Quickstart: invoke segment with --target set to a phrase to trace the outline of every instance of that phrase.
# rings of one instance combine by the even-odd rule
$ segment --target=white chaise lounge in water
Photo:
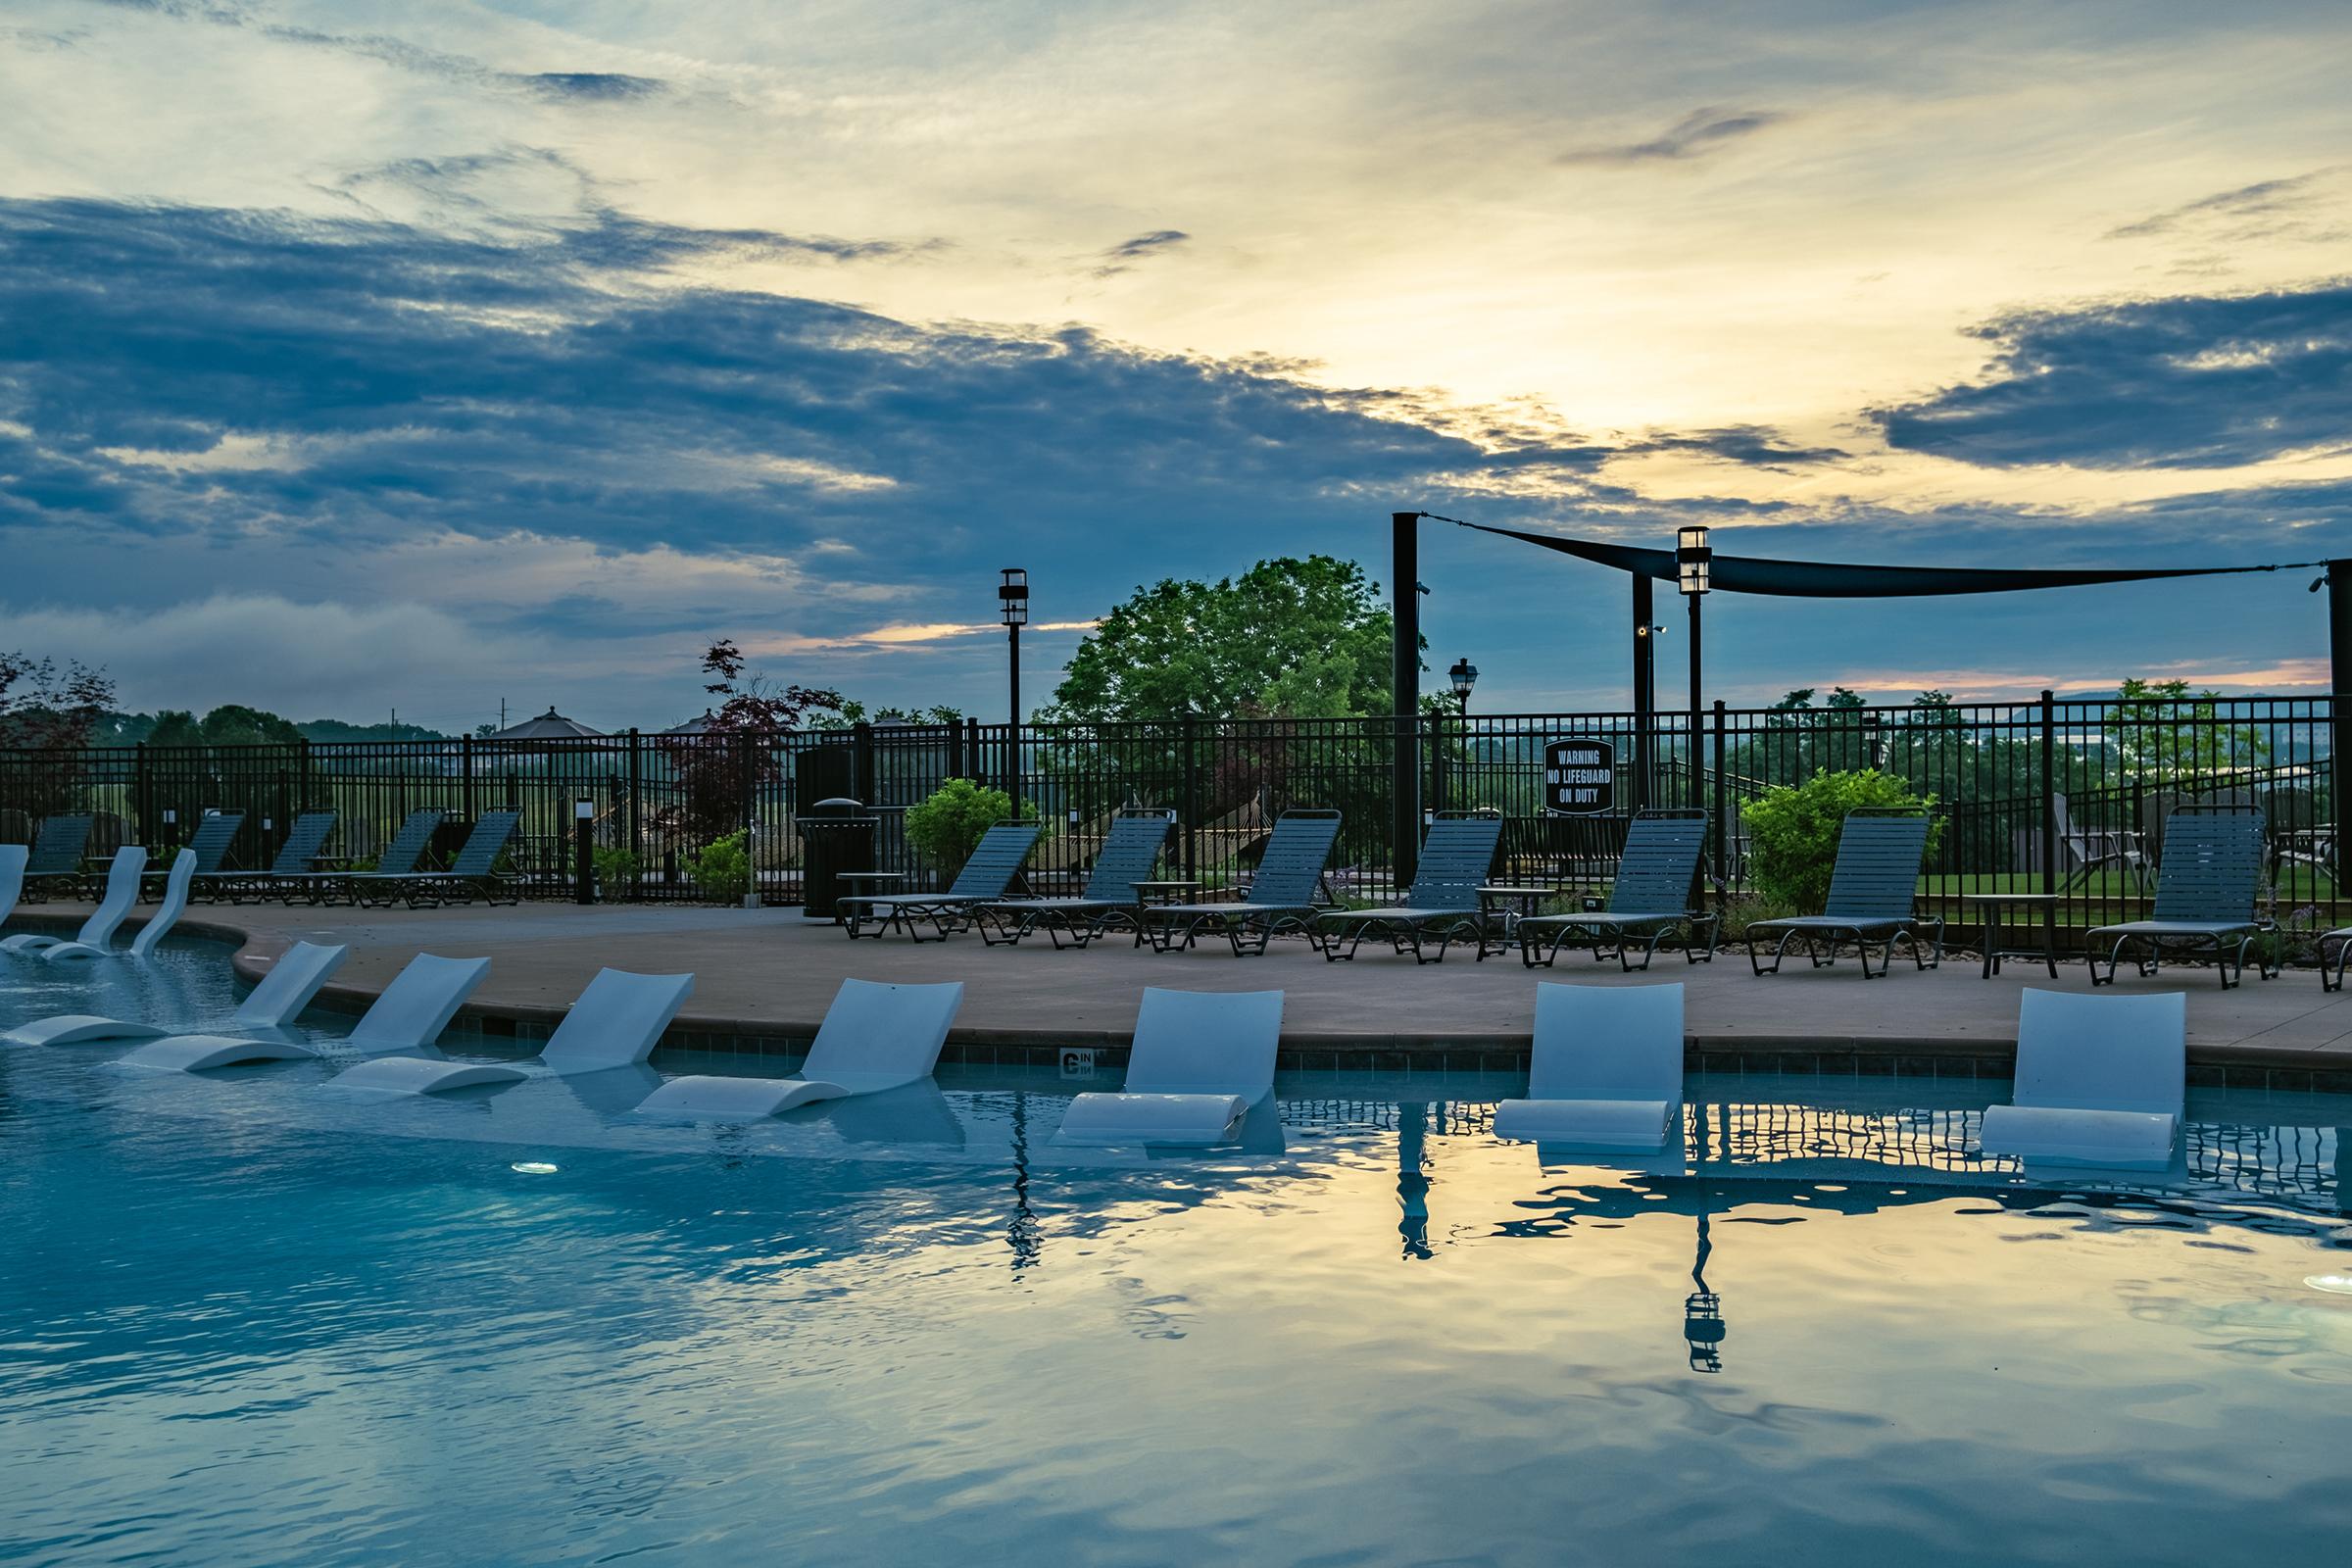
[[[2029,1162],[2133,1169],[2166,1168],[2172,1159],[2184,1107],[2185,993],[2098,997],[2027,988],[2021,997],[2018,1048],[2012,1104],[1989,1106],[1983,1119],[1980,1145],[1984,1152],[2017,1155]]]
[[[270,970],[244,999],[222,1028],[235,1034],[282,1028],[291,1022],[308,1004],[348,955],[348,947],[298,943],[278,957]],[[64,1014],[36,1020],[0,1034],[0,1044],[15,1046],[64,1045],[97,1041],[155,1039],[173,1032],[166,1027],[97,1015]]]
[[[92,956],[106,951],[113,937],[136,903],[147,859],[146,850],[133,845],[121,848],[111,861],[103,899],[73,940],[29,933],[15,935],[0,941],[0,951],[22,954],[40,954],[49,949],[71,947],[79,950],[71,956]]]
[[[929,1080],[963,995],[963,983],[885,984],[851,978],[843,980],[797,1076],[786,1078],[688,1075],[669,1080],[636,1108],[643,1113],[686,1119],[744,1120],[765,1118],[808,1103],[875,1094]]]
[[[1492,1117],[1494,1136],[1564,1148],[1655,1152],[1673,1132],[1683,1096],[1685,993],[1681,983],[1646,986],[1593,986],[1544,983],[1539,985],[1527,1098],[1500,1102]]]
[[[1144,991],[1123,1092],[1082,1094],[1073,1101],[1054,1138],[1056,1143],[1203,1145],[1231,1140],[1251,1105],[1271,1095],[1285,993],[1203,993],[1149,988]]]
[[[26,845],[0,845],[0,924],[4,924],[21,899],[29,851]]]
[[[645,975],[605,968],[584,989],[538,1055],[527,1064],[460,1062],[430,1055],[385,1055],[362,1062],[334,1078],[328,1086],[339,1092],[384,1095],[428,1095],[476,1086],[514,1083],[538,1074],[569,1077],[642,1065],[692,990],[693,975]]]
[[[178,850],[168,876],[165,893],[157,910],[133,935],[125,951],[131,957],[143,959],[149,957],[184,912],[200,858],[191,849]],[[39,956],[46,961],[72,960],[105,957],[113,951],[104,946],[75,941],[39,949]]]
[[[376,999],[338,1047],[367,1056],[429,1049],[489,971],[489,958],[455,959],[420,954],[410,961]],[[198,1032],[163,1038],[134,1050],[122,1058],[122,1065],[187,1071],[201,1071],[258,1061],[306,1058],[328,1054],[318,1047],[282,1039],[252,1039]]]

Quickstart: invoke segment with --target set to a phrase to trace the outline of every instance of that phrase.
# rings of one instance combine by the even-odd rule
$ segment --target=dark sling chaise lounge
[[[1442,961],[1450,945],[1461,938],[1484,944],[1485,914],[1479,889],[1488,882],[1499,844],[1502,823],[1498,815],[1471,814],[1437,818],[1425,833],[1415,877],[1399,906],[1326,911],[1316,922],[1317,945],[1328,961],[1352,957],[1367,934],[1385,938],[1398,954],[1410,951],[1418,962]],[[1424,952],[1424,943],[1434,936],[1438,943],[1434,958]]]
[[[1832,881],[1823,914],[1753,922],[1747,929],[1748,950],[1755,974],[1777,973],[1789,942],[1801,939],[1813,966],[1835,963],[1836,944],[1843,938],[1855,941],[1866,979],[1886,974],[1896,941],[1908,940],[1917,968],[1940,965],[1943,921],[1938,917],[1923,921],[1915,912],[1916,892],[1932,819],[1924,808],[1862,808],[1849,813],[1842,823]],[[1773,965],[1766,969],[1756,956],[1757,937],[1780,933]],[[1885,944],[1881,964],[1874,977],[1869,960],[1872,942]],[[1923,956],[1922,927],[1934,931],[1934,961]],[[1826,942],[1826,955],[1814,946],[1817,936]]]
[[[2177,808],[2166,819],[2152,918],[2094,928],[2085,937],[2093,985],[2112,984],[2126,948],[2144,943],[2147,956],[2133,960],[2141,976],[2157,973],[2167,947],[2212,950],[2223,989],[2238,984],[2250,946],[2266,924],[2255,912],[2268,855],[2265,815],[2249,806]],[[2102,980],[2096,964],[2096,948],[2113,938],[2106,977]],[[2268,981],[2276,972],[2266,956],[2258,956],[2258,972]]]
[[[1150,879],[1173,826],[1173,812],[1158,808],[1129,808],[1113,817],[1081,896],[1003,901],[975,906],[972,914],[986,944],[1014,944],[1037,929],[1045,929],[1057,951],[1066,936],[1081,949],[1118,923],[1141,931],[1136,912],[1143,902],[1135,884]]]
[[[967,926],[975,906],[1004,901],[1040,834],[1036,822],[1004,822],[989,827],[946,892],[860,896],[839,899],[836,906],[847,934],[853,939],[869,934],[880,937],[896,926],[912,941],[924,941],[917,922],[929,923],[938,941]]]
[[[1276,819],[1248,889],[1238,902],[1157,906],[1139,910],[1138,946],[1148,939],[1157,953],[1190,949],[1203,933],[1226,937],[1235,956],[1263,955],[1272,937],[1286,930],[1311,931],[1321,882],[1342,823],[1341,812],[1326,808],[1292,808]]]
[[[1638,812],[1631,823],[1616,871],[1606,910],[1526,917],[1518,921],[1517,932],[1524,965],[1551,967],[1561,946],[1573,939],[1589,941],[1596,961],[1614,953],[1624,970],[1631,971],[1630,948],[1638,943],[1643,947],[1642,970],[1647,968],[1660,942],[1679,928],[1687,931],[1684,949],[1689,962],[1711,961],[1719,915],[1691,910],[1690,895],[1703,855],[1709,821],[1708,812],[1696,809],[1657,809]]]

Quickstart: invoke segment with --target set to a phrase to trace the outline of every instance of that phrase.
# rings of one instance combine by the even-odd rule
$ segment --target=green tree
[[[2219,693],[2209,690],[2192,694],[2185,679],[2151,682],[2134,677],[2122,681],[2114,743],[2123,775],[2152,782],[2171,782],[2259,765],[2268,757],[2268,740],[2253,726],[2223,723],[2219,710]]]
[[[292,722],[277,714],[244,706],[231,704],[218,707],[208,712],[202,722],[202,738],[205,744],[218,747],[255,745],[298,745],[302,739],[301,732]]]
[[[1239,577],[1214,582],[1163,579],[1111,610],[1080,644],[1045,716],[1061,723],[1238,716],[1337,717],[1385,711],[1389,704],[1392,616],[1357,564],[1319,555],[1262,561]]]
[[[153,727],[146,737],[148,745],[162,748],[200,747],[205,743],[202,725],[192,711],[166,710],[157,714]]]

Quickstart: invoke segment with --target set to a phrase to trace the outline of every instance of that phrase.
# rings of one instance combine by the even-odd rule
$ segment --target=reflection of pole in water
[[[1703,1373],[1718,1373],[1723,1369],[1718,1348],[1729,1333],[1721,1312],[1721,1298],[1707,1287],[1702,1272],[1711,1253],[1710,1217],[1702,1201],[1696,1217],[1696,1250],[1690,1278],[1697,1289],[1686,1298],[1684,1331],[1691,1369]]]
[[[1012,1129],[1014,1215],[1007,1229],[1007,1242],[1013,1253],[1012,1268],[1016,1273],[1040,1260],[1042,1253],[1041,1228],[1030,1204],[1026,1124],[1026,1093],[1015,1091],[1012,1098]]]
[[[1413,1102],[1398,1104],[1398,1165],[1397,1190],[1402,1215],[1397,1228],[1403,1239],[1403,1256],[1427,1261],[1433,1255],[1427,1242],[1428,1207],[1426,1198],[1431,1181],[1423,1174],[1428,1104]]]

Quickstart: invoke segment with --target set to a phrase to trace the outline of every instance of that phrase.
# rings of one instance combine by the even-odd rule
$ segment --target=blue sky
[[[453,727],[552,703],[599,724],[662,724],[700,707],[693,658],[710,634],[735,635],[768,672],[880,701],[1001,709],[996,568],[1027,566],[1036,598],[1025,686],[1042,698],[1086,623],[1141,582],[1318,550],[1358,557],[1381,579],[1392,509],[1650,543],[1703,519],[1727,552],[1920,563],[2187,564],[2352,554],[2352,105],[2340,88],[2352,19],[2340,5],[1372,4],[222,4],[14,0],[0,24],[0,611],[3,645],[106,662],[136,708],[242,701],[309,716],[386,712]],[[2307,689],[2324,679],[2321,613],[2302,573],[1978,600],[1822,606],[1719,597],[1709,607],[1710,688],[1733,701],[1839,682],[1899,701],[1926,684],[1988,698],[2172,673],[2234,689]],[[1429,524],[1422,564],[1434,665],[1472,656],[1488,710],[1623,704],[1623,579],[1523,546]],[[1679,691],[1679,616],[1661,680]]]

